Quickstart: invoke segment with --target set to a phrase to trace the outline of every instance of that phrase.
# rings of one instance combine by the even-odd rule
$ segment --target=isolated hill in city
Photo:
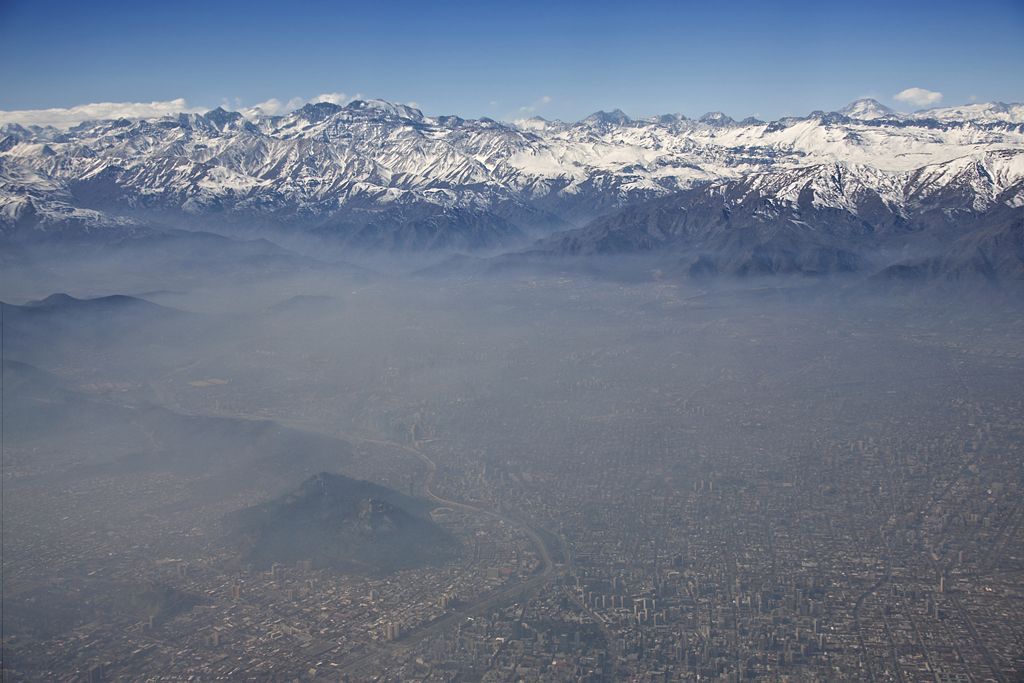
[[[265,568],[274,563],[291,564],[301,560],[311,560],[316,566],[360,573],[378,573],[440,561],[453,555],[457,549],[455,539],[430,520],[426,504],[385,487],[335,474],[320,473],[304,482],[297,490],[274,500],[234,513],[229,520],[232,536],[239,540],[241,558],[259,568]]]

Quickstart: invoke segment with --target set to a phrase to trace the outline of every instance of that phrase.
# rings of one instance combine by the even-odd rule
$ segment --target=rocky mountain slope
[[[884,171],[868,166],[836,162],[785,170],[776,170],[708,183],[676,194],[621,209],[595,220],[581,229],[560,233],[538,243],[523,255],[536,257],[656,253],[677,255],[675,266],[690,275],[732,274],[749,275],[782,273],[823,274],[859,271],[897,252],[942,252],[946,249],[966,249],[976,241],[969,236],[1016,229],[1024,215],[1024,151],[1000,150],[903,171]],[[1012,263],[1015,252],[1004,252],[990,271],[1013,275],[1020,267]],[[944,263],[967,258],[947,254]]]

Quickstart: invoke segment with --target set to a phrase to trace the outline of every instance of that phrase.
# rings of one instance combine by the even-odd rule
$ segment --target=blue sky
[[[321,93],[342,93],[415,103],[428,113],[511,118],[532,114],[574,120],[598,109],[621,108],[633,116],[678,111],[691,116],[718,109],[738,118],[752,114],[767,118],[838,107],[863,95],[894,106],[893,94],[914,87],[942,94],[942,104],[997,100],[1024,101],[1024,2],[1017,0],[961,2],[665,2],[358,2],[67,2],[0,0],[0,62],[3,66],[0,110],[64,107],[93,102],[146,102],[185,98],[190,106],[251,106],[269,99],[311,98]]]

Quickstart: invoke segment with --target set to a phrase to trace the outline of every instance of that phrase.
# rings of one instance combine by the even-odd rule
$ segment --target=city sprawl
[[[1024,673],[1024,324],[1013,303],[973,305],[929,296],[885,296],[817,284],[710,287],[527,275],[492,279],[330,280],[248,283],[244,291],[161,292],[145,297],[167,309],[105,309],[36,338],[38,321],[7,307],[6,402],[10,411],[5,446],[4,548],[5,676],[11,680],[650,681],[742,680],[1017,681]],[[231,514],[271,500],[294,501],[298,487],[322,470],[377,484],[425,508],[424,518],[455,539],[449,552],[394,568],[339,569],[312,557],[289,557],[262,567],[245,556]],[[386,533],[374,527],[372,543],[387,543]]]

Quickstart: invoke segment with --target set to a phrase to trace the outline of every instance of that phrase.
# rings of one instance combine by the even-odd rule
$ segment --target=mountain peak
[[[370,100],[354,100],[348,104],[345,108],[352,111],[377,111],[400,118],[415,120],[419,121],[423,119],[423,114],[420,110],[408,105],[394,103],[379,99],[372,99]]]
[[[725,126],[732,125],[736,123],[732,118],[720,111],[715,111],[713,112],[709,112],[700,117],[699,122],[710,125],[719,126]]]
[[[850,103],[837,112],[854,119],[869,120],[880,118],[888,118],[896,115],[895,111],[872,98],[861,98]]]
[[[954,106],[939,107],[920,111],[915,114],[913,118],[924,117],[946,120],[999,121],[1017,124],[1024,123],[1024,104],[1020,103],[988,102],[978,102]]]
[[[310,123],[317,123],[341,111],[343,107],[329,102],[318,102],[305,105],[294,113],[294,114]]]
[[[524,119],[513,120],[512,124],[521,130],[530,131],[543,132],[549,129],[560,127],[561,123],[557,121],[550,121],[540,116],[534,116]]]
[[[600,110],[585,118],[582,122],[594,124],[621,124],[630,122],[632,120],[620,109],[617,108],[609,112]]]
[[[26,304],[27,307],[37,308],[73,305],[84,301],[74,297],[66,293],[60,292],[50,295],[40,300],[31,301]]]
[[[222,107],[218,107],[210,111],[203,115],[206,120],[214,124],[218,129],[222,129],[226,126],[236,122],[243,118],[239,112],[226,110]]]

